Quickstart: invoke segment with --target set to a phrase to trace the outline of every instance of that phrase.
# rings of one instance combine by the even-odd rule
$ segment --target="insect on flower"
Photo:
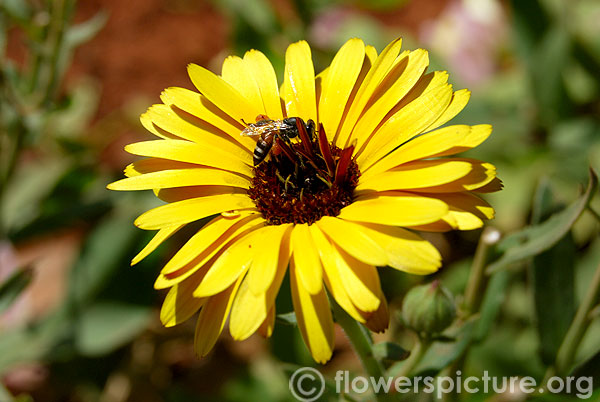
[[[282,151],[283,142],[289,146],[291,145],[289,140],[298,136],[299,132],[298,124],[304,127],[312,139],[315,129],[314,121],[310,120],[306,124],[301,118],[291,117],[280,120],[273,120],[265,115],[258,115],[256,119],[256,123],[249,124],[241,133],[241,135],[248,136],[258,136],[256,147],[254,150],[253,157],[254,166],[256,166],[266,159],[270,151],[275,155],[279,155]]]
[[[403,50],[398,38],[380,52],[355,37],[344,44],[325,71],[315,72],[310,47],[304,40],[290,45],[286,52],[283,82],[280,86],[275,70],[265,54],[252,49],[242,57],[226,57],[220,76],[193,63],[187,67],[196,90],[169,87],[161,94],[161,104],[151,106],[140,121],[157,139],[127,145],[126,152],[143,157],[125,168],[125,178],[107,186],[114,190],[151,190],[166,203],[141,214],[134,223],[144,230],[157,230],[156,235],[131,263],[136,264],[186,225],[210,217],[210,222],[194,233],[160,271],[154,288],[169,290],[159,315],[164,326],[176,326],[197,314],[195,348],[199,357],[209,354],[227,324],[234,340],[244,340],[257,332],[268,338],[275,328],[276,298],[288,275],[293,305],[301,335],[316,362],[328,362],[334,350],[334,322],[330,307],[330,299],[373,332],[383,332],[388,326],[389,312],[377,269],[384,266],[417,275],[432,274],[442,266],[441,253],[417,232],[439,232],[477,229],[494,216],[494,210],[480,195],[503,188],[491,163],[454,155],[478,146],[492,133],[491,125],[446,124],[466,106],[471,93],[465,89],[454,90],[443,71],[427,71],[429,60],[426,50]]]

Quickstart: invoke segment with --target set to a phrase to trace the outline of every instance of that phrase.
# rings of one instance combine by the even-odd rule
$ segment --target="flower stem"
[[[487,278],[484,271],[487,264],[490,252],[492,248],[500,239],[500,233],[497,229],[488,226],[482,232],[479,243],[476,250],[470,274],[464,296],[463,307],[462,309],[467,318],[478,311],[481,303]]]
[[[348,338],[355,352],[359,358],[363,367],[367,374],[377,380],[384,376],[384,370],[382,365],[373,355],[372,350],[373,342],[369,332],[366,328],[352,318],[336,303],[332,302],[333,311],[337,323],[341,326]]]
[[[556,374],[560,376],[566,375],[572,364],[578,347],[590,323],[589,313],[594,307],[600,296],[600,264],[597,268],[591,283],[583,300],[577,311],[574,319],[558,351],[554,367]]]
[[[597,221],[600,222],[600,215],[595,209],[590,206],[592,205],[588,205],[587,207],[588,211],[592,214]]]
[[[389,375],[395,377],[405,377],[409,376],[414,369],[420,362],[425,354],[429,349],[432,343],[432,341],[428,339],[417,337],[417,340],[410,352],[410,356],[405,361],[398,363],[392,367],[389,371]]]

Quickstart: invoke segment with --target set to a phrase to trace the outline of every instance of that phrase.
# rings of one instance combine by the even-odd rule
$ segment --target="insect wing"
[[[279,120],[274,120],[264,124],[251,124],[242,131],[240,135],[247,136],[259,136],[263,134],[277,130],[278,131],[287,126],[283,121]]]

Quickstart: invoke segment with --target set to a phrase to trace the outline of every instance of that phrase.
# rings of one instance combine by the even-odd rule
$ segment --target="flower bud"
[[[452,295],[446,288],[442,287],[437,279],[431,283],[413,287],[406,295],[403,302],[402,311],[402,317],[405,325],[425,337],[439,333],[448,327],[453,321],[456,315],[456,310]]]

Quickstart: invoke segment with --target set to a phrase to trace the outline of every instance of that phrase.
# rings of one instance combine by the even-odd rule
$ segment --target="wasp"
[[[314,133],[315,129],[314,121],[310,120],[306,124],[300,117],[290,117],[280,120],[273,120],[264,115],[260,115],[256,117],[256,122],[248,125],[241,133],[241,135],[250,136],[258,136],[257,144],[254,150],[253,157],[254,166],[256,166],[265,160],[271,150],[276,155],[281,152],[276,140],[277,138],[290,145],[290,139],[297,137],[299,134],[298,124],[302,124],[311,137]]]

